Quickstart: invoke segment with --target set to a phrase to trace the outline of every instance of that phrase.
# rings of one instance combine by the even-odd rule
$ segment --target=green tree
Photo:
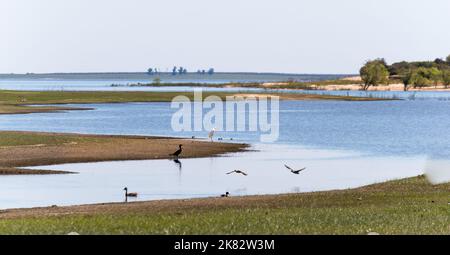
[[[363,82],[363,90],[367,90],[370,86],[378,86],[378,85],[383,83],[387,83],[388,81],[389,72],[386,66],[384,59],[377,59],[375,60],[367,61],[365,65],[360,69],[360,75]]]
[[[410,70],[411,68],[411,67],[410,63],[406,62],[407,61],[403,61],[401,62],[395,63],[389,66],[388,65],[388,69],[390,73],[390,75],[400,75]]]
[[[442,73],[442,77],[443,83],[445,87],[445,88],[449,88],[448,87],[450,84],[450,71],[448,68],[446,71],[445,69]]]
[[[409,70],[405,72],[401,75],[401,79],[403,83],[404,87],[404,91],[408,91],[409,87],[411,84],[412,80],[412,76],[413,72],[412,70]]]
[[[433,67],[428,70],[428,75],[429,79],[433,82],[436,87],[438,84],[442,79],[442,71],[437,68]]]
[[[432,85],[432,81],[430,79],[430,73],[429,68],[421,67],[413,71],[410,82],[410,84],[414,86],[414,88],[420,88]]]

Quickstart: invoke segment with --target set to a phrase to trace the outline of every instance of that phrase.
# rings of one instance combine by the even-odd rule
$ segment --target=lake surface
[[[139,198],[128,201],[137,201],[167,199],[179,199],[197,197],[217,197],[228,191],[234,196],[262,194],[271,194],[339,189],[357,187],[377,182],[422,174],[426,159],[421,157],[367,157],[356,152],[317,150],[306,149],[299,146],[271,145],[257,145],[253,148],[261,151],[227,155],[226,157],[194,159],[181,159],[181,166],[170,160],[129,161],[58,165],[38,168],[66,170],[80,172],[76,175],[32,176],[15,176],[0,178],[0,208],[83,204],[124,201],[123,187],[127,186],[132,191],[140,192]],[[291,174],[282,164],[287,164],[295,168],[309,167],[299,175]],[[242,169],[248,173],[247,177],[239,175],[227,175],[228,172],[235,169]]]
[[[405,156],[426,155],[436,157],[449,158],[450,133],[447,129],[450,125],[450,101],[432,100],[410,101],[343,102],[339,101],[280,101],[280,137],[276,144],[297,145],[305,146],[309,148],[347,150],[356,151],[375,155],[396,156]],[[24,115],[0,115],[0,130],[14,130],[54,132],[68,132],[102,134],[174,136],[179,137],[206,137],[209,130],[201,132],[174,132],[171,127],[172,114],[178,109],[170,109],[170,103],[124,103],[122,104],[88,104],[83,106],[95,108],[91,111],[71,111],[60,113],[44,113]],[[233,139],[238,142],[259,143],[261,132],[217,132],[216,137],[221,137],[225,140]]]
[[[85,74],[34,74],[24,75],[0,74],[0,89],[17,90],[62,91],[173,91],[188,90],[189,88],[181,86],[179,87],[130,87],[124,86],[129,84],[146,83],[152,83],[155,78],[159,78],[162,83],[196,83],[213,84],[235,82],[240,82],[244,83],[253,82],[275,82],[292,80],[299,81],[312,81],[342,78],[349,75],[334,75],[284,74],[256,73],[218,73],[211,75],[205,75],[190,73],[182,75],[174,75],[166,73],[162,73],[157,75],[149,75],[145,73],[90,73]],[[112,87],[113,84],[122,86]],[[217,90],[213,88],[208,89]]]
[[[37,168],[65,170],[80,172],[76,175],[34,176],[16,176],[0,177],[0,208],[9,208],[108,202],[119,202],[123,200],[122,188],[128,186],[130,190],[141,193],[140,200],[204,197],[217,196],[227,191],[235,195],[271,194],[351,188],[373,183],[423,174],[428,166],[434,166],[433,162],[449,162],[450,133],[447,129],[450,125],[450,101],[429,97],[423,100],[382,101],[374,102],[304,101],[280,101],[280,138],[276,143],[264,144],[259,143],[260,132],[218,132],[216,136],[228,140],[251,143],[258,152],[247,152],[224,157],[197,159],[182,159],[182,168],[174,162],[167,160],[112,162],[43,166]],[[45,113],[22,115],[0,115],[0,130],[27,130],[31,131],[151,135],[189,137],[206,137],[208,132],[174,132],[170,125],[172,114],[177,110],[169,108],[169,103],[125,103],[121,104],[91,104],[85,106],[96,108],[91,111],[72,111],[60,113]],[[307,171],[295,176],[283,167],[284,163],[296,168],[308,167]],[[248,177],[224,174],[235,169],[242,169],[249,173]]]

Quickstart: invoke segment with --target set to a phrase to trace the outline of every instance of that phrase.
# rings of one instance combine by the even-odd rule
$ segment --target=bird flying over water
[[[290,167],[286,165],[284,166],[294,174],[301,174],[299,173],[303,171],[306,170],[306,168],[298,169],[300,170],[295,170]]]
[[[240,170],[234,170],[234,171],[227,173],[227,175],[234,174],[232,173],[238,174],[245,175],[243,176],[248,176],[248,174]]]

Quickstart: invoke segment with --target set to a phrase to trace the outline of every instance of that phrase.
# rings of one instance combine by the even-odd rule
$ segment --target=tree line
[[[399,80],[403,83],[405,92],[411,87],[416,88],[443,85],[446,89],[450,84],[450,54],[445,60],[439,58],[433,61],[422,61],[408,62],[404,61],[395,63],[388,65],[384,58],[367,61],[364,66],[360,70],[360,75],[363,82],[362,89],[365,90],[372,86],[377,86],[381,84],[389,84],[390,80]]]
[[[171,74],[174,75],[181,75],[189,73],[187,72],[189,71],[185,68],[181,66],[177,67],[178,66],[174,66],[172,69]],[[213,75],[215,72],[214,68],[209,68],[208,70],[202,69],[204,70],[197,70],[196,74],[204,74]],[[160,73],[161,72],[157,69],[159,68],[148,68],[147,70],[147,74],[152,75],[156,75]]]

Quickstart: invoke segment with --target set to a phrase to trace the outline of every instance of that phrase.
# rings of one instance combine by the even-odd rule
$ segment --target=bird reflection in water
[[[178,159],[174,159],[173,161],[178,167],[181,172],[182,169],[182,162]]]

